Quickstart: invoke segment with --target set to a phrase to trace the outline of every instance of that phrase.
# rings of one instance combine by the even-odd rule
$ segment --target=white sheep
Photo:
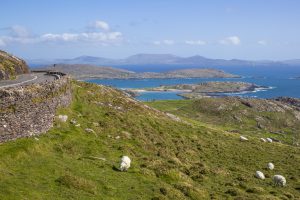
[[[246,137],[242,136],[240,136],[240,141],[248,141],[248,139]]]
[[[267,166],[268,169],[273,170],[274,168],[274,164],[272,163],[268,163]]]
[[[276,186],[285,186],[286,185],[286,181],[285,177],[284,177],[281,175],[274,175],[273,178],[273,180]]]
[[[260,138],[260,141],[265,142],[266,142],[266,139],[262,138]]]
[[[272,143],[274,141],[270,138],[266,138],[267,142]]]
[[[264,180],[265,178],[264,174],[260,171],[256,171],[256,175],[255,173],[256,178]]]
[[[128,156],[122,156],[120,166],[120,171],[126,171],[130,168],[131,160]]]

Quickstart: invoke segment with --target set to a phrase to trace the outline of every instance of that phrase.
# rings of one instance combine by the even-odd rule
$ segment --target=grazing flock
[[[127,156],[122,156],[121,159],[119,170],[123,172],[127,172],[131,165],[131,159]],[[274,175],[273,177],[273,181],[276,187],[277,186],[285,186],[286,184],[286,179],[284,176],[280,175]],[[256,171],[255,176],[256,178],[264,180],[265,178],[265,177],[264,173],[260,171]],[[69,116],[63,115],[59,115],[58,118],[60,121],[65,122],[67,121],[68,117]],[[261,143],[262,142],[266,142],[271,143],[274,141],[270,138],[260,138]],[[274,165],[273,163],[268,163],[267,165],[267,169],[272,170],[273,170],[275,166]],[[240,141],[244,142],[250,140],[244,136],[240,136]],[[93,130],[91,129],[86,129],[87,132],[93,132]],[[72,120],[71,119],[71,123],[74,124],[77,122]]]
[[[127,171],[130,167],[131,163],[131,159],[127,156],[122,156],[120,164],[120,171]],[[273,177],[273,181],[276,187],[277,186],[285,186],[286,184],[286,180],[284,176],[280,175],[274,175]],[[256,171],[255,176],[256,178],[264,180],[265,178],[265,177],[264,173],[260,171]],[[272,170],[275,168],[274,164],[272,163],[268,163],[267,165],[267,169]],[[261,138],[259,139],[263,142],[267,142],[272,143],[272,139],[270,138],[265,138],[267,139]],[[244,137],[245,136],[240,136],[240,140],[243,141],[248,141],[248,138]]]
[[[285,186],[286,184],[286,178],[284,176],[280,175],[274,175],[273,177],[273,181],[276,187],[277,186]],[[265,178],[265,177],[264,173],[260,171],[256,171],[255,176],[256,178],[264,180]],[[271,143],[274,141],[270,138],[260,138],[260,141],[264,142],[268,142]],[[267,165],[267,169],[272,170],[273,170],[275,166],[274,165],[273,163],[268,163]],[[245,141],[249,141],[247,140],[249,139],[244,136],[240,136],[240,141],[244,142]]]

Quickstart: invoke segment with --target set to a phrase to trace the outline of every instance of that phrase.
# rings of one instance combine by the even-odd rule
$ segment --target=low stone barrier
[[[4,89],[0,89],[0,142],[16,139],[22,137],[27,137],[41,134],[46,132],[53,126],[53,122],[57,108],[67,106],[71,103],[72,94],[71,96],[71,83],[69,77],[63,77],[63,78],[50,82],[10,88]]]

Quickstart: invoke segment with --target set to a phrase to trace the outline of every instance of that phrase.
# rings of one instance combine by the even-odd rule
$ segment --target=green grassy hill
[[[121,199],[292,199],[300,199],[300,149],[289,145],[277,143],[263,143],[254,135],[249,137],[249,142],[239,142],[239,134],[227,132],[222,126],[216,125],[186,117],[179,121],[173,117],[144,105],[129,98],[121,92],[112,88],[80,82],[73,82],[73,104],[68,108],[59,109],[57,114],[63,114],[69,117],[67,122],[56,121],[53,128],[41,137],[20,139],[9,142],[0,145],[0,199]],[[128,155],[132,160],[132,166],[128,172],[117,171],[121,155]],[[287,180],[287,187],[275,187],[272,183],[271,177],[275,174],[283,174]],[[263,180],[257,180],[254,176],[256,170],[263,171],[267,178]],[[265,169],[268,162],[273,162],[276,166],[272,172]],[[69,122],[72,119],[76,120],[79,127]],[[94,129],[94,132],[87,132],[86,128]],[[155,105],[162,109],[164,105]],[[179,101],[174,109],[179,105]]]
[[[194,120],[198,123],[205,123],[229,132],[249,135],[260,138],[261,137],[270,137],[274,139],[288,144],[295,145],[300,144],[300,107],[297,99],[281,98],[274,100],[228,97],[223,98],[203,98],[196,100],[186,100],[164,101],[149,102],[147,104],[163,111],[169,112],[191,120]]]
[[[0,80],[13,79],[18,75],[21,74],[28,73],[29,71],[29,69],[24,60],[21,59],[7,53],[8,52],[2,51],[0,49]]]

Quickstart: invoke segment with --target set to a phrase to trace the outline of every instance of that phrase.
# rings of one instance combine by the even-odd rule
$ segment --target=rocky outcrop
[[[15,76],[20,74],[29,73],[29,69],[27,65],[24,60],[21,59],[9,54],[6,52],[0,50],[0,80],[5,80],[15,78]]]
[[[52,126],[56,111],[57,108],[61,106],[66,106],[70,104],[71,100],[71,85],[70,81],[66,76],[56,81],[30,85],[22,87],[17,87],[6,89],[1,89],[0,92],[0,142],[6,141],[22,137],[26,137],[41,134],[49,130]]]
[[[274,100],[278,101],[294,106],[298,108],[299,111],[300,109],[300,99],[293,98],[289,97],[279,97]]]

